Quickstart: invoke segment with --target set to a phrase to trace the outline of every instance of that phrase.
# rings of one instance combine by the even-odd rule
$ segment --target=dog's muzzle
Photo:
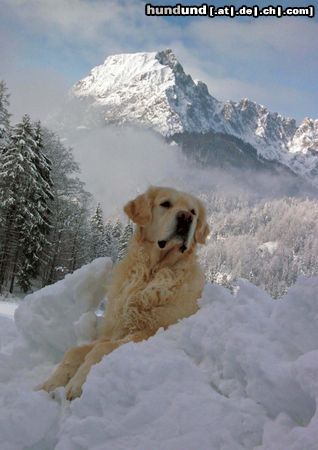
[[[193,219],[193,217],[191,213],[187,211],[179,211],[176,218],[177,220],[176,230],[175,232],[176,236],[186,239],[188,236]]]
[[[176,218],[176,223],[174,231],[168,240],[162,240],[158,241],[159,248],[164,249],[169,240],[173,238],[178,238],[182,243],[180,250],[182,253],[188,249],[186,245],[191,227],[193,221],[193,217],[191,213],[184,210],[182,210],[177,213]]]

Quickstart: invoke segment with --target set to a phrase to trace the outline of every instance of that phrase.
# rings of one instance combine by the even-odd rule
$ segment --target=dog
[[[130,201],[124,206],[124,212],[136,224],[135,231],[129,244],[126,257],[115,266],[107,297],[107,302],[99,339],[88,344],[72,348],[66,352],[62,361],[51,376],[40,388],[50,392],[60,386],[65,386],[66,399],[71,400],[81,395],[82,387],[92,366],[100,361],[106,355],[125,343],[142,341],[155,334],[159,328],[165,328],[181,319],[190,316],[198,310],[197,301],[201,295],[204,284],[204,275],[198,263],[195,251],[197,244],[204,244],[209,233],[205,209],[202,203],[198,198],[171,188],[151,186],[145,193]]]

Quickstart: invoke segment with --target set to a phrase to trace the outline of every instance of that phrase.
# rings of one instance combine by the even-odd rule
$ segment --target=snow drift
[[[59,391],[58,399],[54,400],[44,392],[35,392],[31,389],[52,370],[54,363],[65,348],[95,335],[95,328],[92,312],[103,296],[104,288],[110,269],[109,259],[101,258],[82,268],[64,280],[27,297],[16,313],[17,330],[11,320],[1,317],[1,336],[9,335],[11,339],[1,339],[0,392],[0,448],[4,450],[83,450],[220,450],[252,449],[263,450],[317,450],[318,434],[318,414],[316,408],[318,396],[318,277],[299,280],[282,299],[275,301],[262,290],[242,279],[234,296],[226,288],[216,285],[206,285],[198,313],[184,320],[144,342],[122,346],[93,367],[84,387],[82,397],[69,404],[63,398],[63,387]]]
[[[95,336],[96,317],[93,312],[98,306],[105,295],[111,272],[112,263],[110,258],[98,258],[89,265],[81,268],[71,275],[67,275],[64,280],[48,286],[30,295],[26,296],[24,301],[16,311],[15,316],[16,325],[26,339],[34,346],[44,349],[49,353],[54,353],[59,359],[69,347],[76,345],[77,339],[82,340],[93,340]]]

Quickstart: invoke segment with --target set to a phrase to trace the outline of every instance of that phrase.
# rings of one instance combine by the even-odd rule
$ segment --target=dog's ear
[[[149,197],[147,192],[138,196],[133,200],[129,201],[124,207],[124,211],[131,220],[135,223],[141,226],[144,226],[151,222],[152,216],[151,205]]]
[[[206,239],[210,231],[206,218],[206,213],[205,208],[201,201],[199,199],[198,204],[198,209],[199,211],[197,223],[195,234],[195,241],[201,244],[205,244],[206,243]]]

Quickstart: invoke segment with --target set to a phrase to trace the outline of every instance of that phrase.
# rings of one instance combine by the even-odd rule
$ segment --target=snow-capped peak
[[[211,119],[217,102],[209,94],[206,85],[200,82],[196,84],[190,76],[185,74],[174,53],[169,49],[157,52],[113,55],[107,58],[103,64],[94,68],[87,77],[77,83],[72,90],[72,94],[78,98],[90,98],[94,105],[102,109],[103,117],[106,123],[115,121],[119,123],[128,122],[136,122],[150,127],[164,135],[170,135],[186,131],[193,131],[204,132],[211,129]]]
[[[272,113],[265,107],[245,98],[238,102],[229,101],[221,103],[210,94],[206,85],[200,81],[195,81],[187,74],[171,49],[157,52],[147,52],[113,55],[108,57],[103,64],[92,69],[89,75],[80,81],[72,88],[71,98],[77,102],[76,109],[72,108],[69,116],[73,122],[77,120],[76,127],[89,127],[114,123],[133,123],[151,128],[165,136],[186,132],[203,134],[210,131],[219,132],[237,137],[253,146],[265,159],[277,161],[287,166],[295,172],[300,173],[313,180],[318,169],[318,121],[306,118],[298,128],[294,119],[284,117],[276,112]]]
[[[142,82],[147,79],[147,75],[151,74],[158,85],[169,78],[169,71],[160,64],[156,57],[156,52],[147,53],[123,54],[109,56],[102,65],[93,68],[89,75],[75,85],[73,90],[76,95],[92,95],[98,98],[103,98],[109,94],[110,90],[118,88],[129,87],[134,84]]]

